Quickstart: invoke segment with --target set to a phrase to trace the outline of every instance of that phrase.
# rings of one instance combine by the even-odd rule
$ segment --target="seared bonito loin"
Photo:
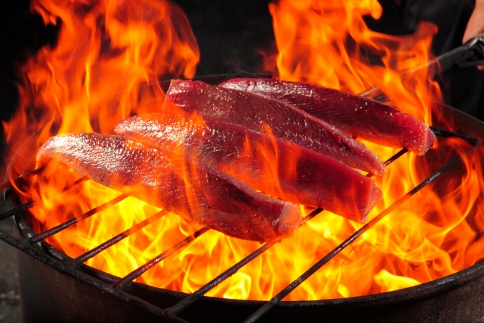
[[[258,241],[272,241],[291,236],[299,226],[301,218],[300,208],[294,204],[271,198],[254,190],[239,180],[210,166],[184,157],[178,154],[130,140],[119,136],[94,133],[81,133],[60,135],[48,139],[38,152],[37,159],[42,165],[54,158],[78,172],[103,185],[179,215],[187,220],[192,221],[237,238]]]
[[[243,91],[281,101],[294,106],[341,129],[350,135],[386,146],[393,147],[406,148],[418,155],[423,155],[433,144],[435,136],[428,126],[414,117],[388,105],[370,99],[309,83],[284,81],[275,79],[255,78],[235,78],[218,85],[223,88]]]
[[[130,139],[172,151],[181,150],[187,157],[220,170],[242,181],[254,189],[283,200],[307,206],[320,207],[354,221],[363,222],[367,214],[381,198],[381,191],[372,180],[341,162],[290,142],[253,131],[239,125],[223,123],[180,111],[179,113],[159,113],[134,116],[121,121],[115,128],[115,132]]]
[[[367,171],[377,175],[382,175],[386,170],[375,154],[367,149],[364,145],[353,140],[349,135],[332,125],[286,103],[242,91],[213,86],[200,81],[180,80],[173,80],[167,92],[163,106],[163,111],[172,111],[178,108],[182,108],[188,112],[196,112],[207,118],[221,122],[237,124],[259,132],[271,132],[275,137],[289,141],[340,161],[353,168]]]

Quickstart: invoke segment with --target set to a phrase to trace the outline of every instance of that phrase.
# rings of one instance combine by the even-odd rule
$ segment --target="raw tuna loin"
[[[370,151],[362,144],[355,141],[344,132],[335,127],[303,111],[285,103],[241,91],[212,86],[201,81],[173,80],[168,90],[163,106],[163,111],[172,111],[181,108],[189,112],[196,112],[207,118],[221,122],[238,124],[258,132],[267,132],[266,125],[274,135],[279,138],[291,141],[298,145],[302,146],[340,161],[351,167],[368,171],[376,175],[384,174],[384,167],[375,154]]]
[[[283,81],[275,79],[263,79],[242,78],[228,80],[218,86],[225,88],[239,90],[284,102],[295,106],[302,110],[339,128],[353,136],[383,145],[393,147],[403,147],[419,155],[423,155],[432,146],[435,136],[426,124],[408,114],[402,112],[397,109],[370,99],[313,84],[298,82]]]
[[[136,116],[124,120],[116,126],[115,132],[134,140],[173,151],[183,149],[184,154],[200,163],[212,166],[237,178],[255,189],[290,202],[322,208],[355,221],[363,222],[368,212],[381,199],[381,192],[373,181],[343,163],[290,142],[265,135],[238,125],[222,123],[184,114],[161,113]]]
[[[269,241],[291,236],[300,224],[301,214],[299,207],[293,204],[273,199],[255,191],[240,181],[203,163],[196,162],[157,148],[147,146],[118,136],[92,133],[62,135],[50,138],[39,150],[37,158],[40,163],[44,163],[52,158],[58,158],[63,163],[80,173],[106,186],[177,214],[187,219],[237,238],[259,241]]]

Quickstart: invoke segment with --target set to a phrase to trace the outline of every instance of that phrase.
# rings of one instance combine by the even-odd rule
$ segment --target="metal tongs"
[[[445,53],[430,61],[427,65],[428,66],[440,64],[440,72],[453,68],[458,68],[473,67],[481,65],[484,65],[484,33],[470,39],[462,45],[446,53]]]
[[[439,74],[447,70],[452,69],[471,67],[475,67],[480,65],[484,65],[484,33],[481,34],[470,39],[462,45],[431,60],[424,65],[417,68],[413,71],[424,68],[433,67],[435,72],[434,75]],[[375,100],[382,102],[387,102],[390,100],[381,91],[379,87],[374,87],[360,94],[360,96],[372,98]],[[401,74],[409,73],[411,71],[407,71]]]

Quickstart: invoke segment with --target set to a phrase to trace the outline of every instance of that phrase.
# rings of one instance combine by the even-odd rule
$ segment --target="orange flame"
[[[431,99],[439,99],[439,92],[438,84],[427,77],[429,72],[427,68],[415,69],[426,64],[431,58],[429,50],[433,34],[438,30],[431,23],[422,23],[417,33],[404,37],[396,37],[370,31],[362,18],[368,14],[375,19],[380,17],[382,12],[381,7],[377,0],[313,1],[303,1],[281,0],[276,4],[272,3],[268,6],[272,15],[277,46],[279,50],[277,57],[277,68],[281,79],[293,81],[306,81],[356,94],[361,93],[373,87],[378,87],[394,102],[398,102],[397,107],[404,112],[408,112],[420,119],[430,123],[430,110],[424,108],[430,106]]]
[[[42,16],[45,23],[59,26],[57,45],[53,48],[46,46],[27,62],[22,71],[26,86],[20,89],[22,100],[20,110],[11,124],[29,128],[20,133],[5,124],[9,146],[14,152],[33,132],[42,132],[37,137],[38,143],[57,133],[91,131],[111,133],[118,122],[133,113],[142,113],[156,110],[159,102],[163,100],[164,94],[157,80],[172,77],[193,77],[199,58],[198,46],[185,14],[171,2],[146,0],[107,1],[103,0],[79,1],[60,0],[56,1],[37,0],[32,2],[31,8]]]
[[[25,85],[22,89],[22,102],[16,117],[6,125],[10,151],[15,154],[11,175],[25,173],[34,167],[32,159],[39,146],[50,136],[61,132],[92,131],[111,133],[117,122],[133,113],[156,111],[165,96],[157,80],[172,77],[193,77],[198,59],[198,50],[188,22],[180,9],[167,1],[100,0],[96,1],[37,0],[32,3],[32,9],[42,14],[45,22],[59,25],[60,32],[57,46],[43,48],[24,66]],[[429,185],[388,216],[286,297],[290,300],[312,300],[348,297],[389,291],[430,281],[466,268],[484,257],[484,233],[482,159],[481,153],[472,155],[446,179],[446,185]],[[432,102],[440,98],[437,84],[426,77],[432,72],[418,67],[430,60],[429,47],[435,27],[425,23],[414,36],[392,37],[370,31],[364,23],[362,15],[380,16],[381,8],[376,0],[314,1],[282,0],[270,6],[278,49],[277,66],[281,79],[310,81],[356,94],[377,86],[402,110],[430,124],[432,112]],[[88,265],[119,276],[124,276],[196,231],[199,227],[173,214],[158,213],[159,209],[129,197],[46,240],[72,257],[76,257],[149,217],[150,224],[87,261]],[[209,292],[209,296],[244,299],[269,299],[362,226],[324,211],[298,230],[294,236],[280,242]],[[258,243],[231,238],[214,231],[209,231],[181,250],[144,273],[137,281],[159,287],[188,292],[193,292],[259,247]],[[18,187],[23,199],[36,201],[31,210],[36,219],[36,231],[43,231],[82,214],[117,197],[119,193],[88,180],[72,185],[81,176],[64,166],[50,163],[41,175],[32,177],[29,187]],[[439,150],[433,149],[423,157],[408,154],[397,160],[377,182],[384,194],[383,202],[377,205],[368,218],[374,217],[452,158],[463,153],[469,146],[456,139],[438,139]],[[383,160],[391,156],[396,150],[366,143]],[[362,52],[370,52],[380,58],[379,64],[372,64]]]

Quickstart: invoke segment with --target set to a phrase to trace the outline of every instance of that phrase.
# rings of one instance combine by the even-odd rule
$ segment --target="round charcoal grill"
[[[482,322],[484,315],[484,260],[458,273],[422,285],[393,292],[336,300],[290,302],[279,301],[282,295],[269,302],[230,300],[203,296],[204,292],[217,284],[217,279],[190,295],[131,282],[150,266],[167,257],[176,250],[169,250],[130,275],[120,279],[82,264],[81,260],[70,258],[42,240],[56,230],[62,230],[71,220],[49,232],[34,233],[29,224],[35,221],[28,210],[32,203],[20,204],[13,189],[7,193],[8,210],[0,214],[0,220],[14,219],[15,237],[0,229],[0,239],[17,248],[19,277],[21,292],[22,314],[25,322],[241,322],[245,320],[261,322],[297,322],[316,321],[339,322]],[[484,123],[449,107],[444,107],[444,119],[453,119],[455,124],[454,133],[436,130],[436,134],[442,136],[456,136],[475,145],[468,154],[480,153],[484,156],[479,140],[484,140]],[[472,47],[462,48],[439,59],[442,69],[468,66],[469,61],[484,59],[484,38],[478,43],[479,51]],[[449,160],[447,165],[421,185],[425,186],[432,180],[445,182],[445,177],[451,175],[459,160]],[[229,276],[238,268],[272,246],[266,243],[258,250],[220,276],[220,280]],[[175,246],[180,248],[204,233],[203,229]],[[227,76],[218,76],[203,79],[210,83],[219,83]],[[0,184],[0,190],[10,187],[10,183]],[[435,122],[436,128],[445,128],[442,124]],[[292,284],[282,291],[291,292]],[[326,256],[317,265],[324,265]],[[310,269],[304,276],[311,276]],[[120,241],[113,238],[111,244]],[[379,98],[372,93],[372,97]]]
[[[319,321],[342,322],[354,321],[363,322],[475,322],[484,317],[484,261],[457,273],[422,285],[393,292],[336,300],[287,302],[280,300],[303,280],[307,278],[339,251],[382,218],[385,214],[376,217],[332,253],[320,260],[294,283],[288,286],[270,302],[232,300],[202,296],[222,280],[230,276],[239,268],[271,247],[274,243],[268,243],[194,293],[189,295],[131,282],[149,268],[204,233],[207,229],[201,229],[132,273],[120,279],[84,265],[85,255],[73,260],[42,240],[48,236],[63,229],[74,221],[82,221],[82,216],[39,234],[34,233],[28,223],[35,221],[28,211],[31,203],[21,204],[15,203],[15,194],[10,194],[10,209],[0,216],[2,220],[14,216],[15,238],[0,230],[0,238],[18,249],[19,275],[23,316],[26,322],[38,322],[40,317],[47,322],[131,322],[135,321],[180,322],[268,322]],[[434,131],[438,136],[451,136],[473,144],[467,154],[483,153],[480,140],[484,140],[484,123],[449,107],[444,107],[443,120],[454,119],[455,132],[440,130],[444,127],[436,119]],[[445,166],[405,195],[401,203],[434,180],[445,181],[445,176],[451,176],[456,165],[460,165],[460,158],[449,160]],[[119,237],[115,237],[105,244],[88,252],[91,256],[117,242]],[[87,212],[86,217],[95,213],[106,205]],[[15,181],[22,182],[22,176]],[[218,78],[209,81],[218,82]]]
[[[232,300],[208,297],[204,294],[249,262],[273,246],[274,242],[263,244],[260,248],[192,294],[171,291],[131,282],[151,267],[185,246],[209,229],[203,228],[186,238],[126,276],[121,278],[112,276],[83,264],[86,260],[119,241],[150,222],[142,222],[75,259],[71,258],[46,243],[44,239],[120,201],[123,195],[80,216],[41,233],[35,233],[30,226],[35,220],[28,210],[32,203],[19,204],[13,189],[8,196],[9,209],[0,215],[0,220],[14,217],[15,237],[0,229],[0,239],[17,248],[23,318],[27,322],[151,322],[279,322],[312,321],[346,322],[350,321],[367,322],[469,322],[483,321],[484,312],[484,262],[480,262],[455,274],[422,285],[393,292],[343,299],[316,301],[281,301],[284,297],[363,233],[409,198],[434,181],[445,181],[461,163],[461,157],[446,161],[445,165],[365,225],[334,250],[317,262],[297,279],[285,288],[269,302]],[[476,119],[449,107],[443,107],[443,116],[433,122],[433,131],[439,137],[454,137],[470,144],[470,148],[465,154],[479,154],[484,161],[484,149],[481,149],[484,138],[484,124]],[[459,48],[443,55],[428,64],[440,63],[442,69],[481,64],[484,59],[484,36],[479,36]],[[220,75],[211,77],[204,76],[202,81],[215,84],[231,77],[243,77],[252,75]],[[17,186],[27,177],[42,171],[38,169],[26,174],[21,174],[11,181]],[[364,94],[380,100],[385,98],[375,89]],[[452,133],[439,120],[455,120]],[[388,160],[388,164],[407,152],[403,150]],[[317,209],[302,221],[308,221],[322,210]],[[0,189],[8,189],[12,184],[6,181]],[[421,158],[432,160],[432,153]],[[168,82],[161,84],[166,90]]]

